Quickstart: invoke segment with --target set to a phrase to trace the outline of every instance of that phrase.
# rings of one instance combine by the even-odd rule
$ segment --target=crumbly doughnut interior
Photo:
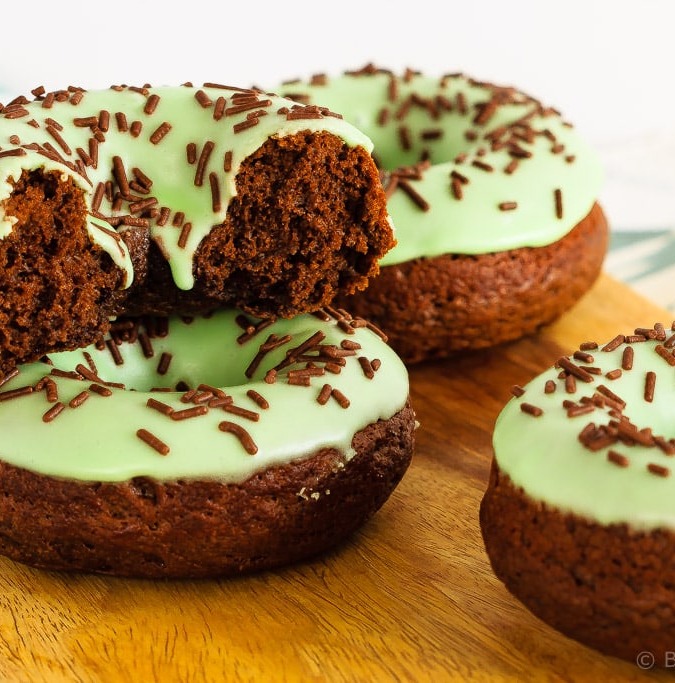
[[[56,172],[23,171],[4,207],[5,213],[18,219],[12,233],[0,241],[0,346],[3,350],[0,362],[0,372],[9,368],[19,359],[36,358],[48,351],[60,350],[93,342],[107,325],[111,292],[119,286],[121,274],[107,254],[91,242],[86,227],[86,210],[82,190],[69,178],[61,178]]]
[[[363,148],[347,146],[333,134],[305,132],[294,135],[270,139],[242,163],[236,179],[237,193],[230,204],[225,222],[213,228],[200,244],[195,257],[195,287],[188,291],[176,290],[169,267],[154,243],[148,243],[145,257],[134,243],[144,242],[138,231],[124,235],[134,259],[135,284],[124,296],[123,311],[132,315],[194,312],[224,305],[235,307],[260,317],[278,316],[289,317],[303,311],[314,310],[331,302],[338,291],[353,293],[366,287],[368,279],[378,273],[377,259],[393,246],[383,193],[374,189],[380,187],[380,179],[369,155]]]
[[[83,347],[106,333],[110,315],[147,315],[192,314],[232,306],[261,317],[288,317],[329,304],[339,290],[351,293],[363,288],[378,271],[377,259],[394,244],[378,173],[368,153],[362,147],[350,147],[334,134],[306,132],[268,140],[242,164],[236,179],[238,193],[231,203],[224,224],[216,225],[198,247],[194,262],[195,287],[183,291],[176,286],[168,263],[145,228],[132,227],[120,232],[134,263],[133,286],[121,291],[122,274],[108,254],[91,242],[86,226],[87,209],[82,190],[70,179],[55,172],[23,171],[4,207],[17,221],[11,233],[0,241],[0,372],[6,372],[16,364],[37,359],[45,353]]]

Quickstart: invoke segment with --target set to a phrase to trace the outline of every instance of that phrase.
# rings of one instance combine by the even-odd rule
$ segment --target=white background
[[[47,0],[18,1],[3,3],[0,25],[0,96],[3,100],[41,84],[51,90],[73,84],[92,89],[118,83],[159,85],[211,81],[270,89],[280,81],[317,72],[338,73],[370,62],[399,71],[409,66],[435,75],[460,70],[474,77],[520,88],[557,108],[598,148],[608,170],[603,200],[615,229],[675,228],[675,139],[674,34],[675,4],[672,0],[567,0],[556,2],[529,0],[488,1],[417,0],[411,3],[358,0],[279,2],[182,0],[177,2]]]

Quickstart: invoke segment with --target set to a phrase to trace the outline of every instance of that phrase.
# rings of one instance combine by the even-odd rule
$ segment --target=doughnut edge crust
[[[465,350],[491,347],[535,333],[542,327],[552,322],[574,305],[583,294],[589,290],[600,274],[608,242],[608,225],[602,209],[596,204],[589,215],[567,235],[550,245],[534,248],[528,247],[481,255],[450,254],[429,258],[421,258],[395,265],[383,266],[366,291],[352,296],[338,296],[336,303],[372,321],[386,331],[392,348],[409,364],[445,357]]]
[[[260,472],[241,484],[224,484],[212,481],[190,481],[160,482],[143,477],[120,483],[85,483],[46,477],[0,462],[1,503],[4,512],[0,516],[0,552],[12,559],[39,568],[152,578],[193,578],[230,576],[279,567],[313,557],[346,540],[382,506],[405,473],[412,457],[415,423],[413,410],[409,404],[389,419],[373,423],[355,434],[352,444],[357,454],[348,462],[335,449],[323,449],[308,458]]]
[[[511,593],[541,620],[571,638],[603,653],[635,663],[637,655],[643,651],[651,651],[657,663],[666,662],[675,638],[675,615],[672,606],[675,602],[675,538],[671,530],[659,529],[648,532],[633,531],[625,524],[601,525],[577,515],[567,514],[530,498],[493,464],[489,485],[480,506],[480,523],[483,540],[494,573]]]

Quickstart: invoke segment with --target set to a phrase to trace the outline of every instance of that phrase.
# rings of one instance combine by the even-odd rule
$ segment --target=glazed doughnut
[[[596,202],[603,175],[597,158],[573,128],[555,111],[516,89],[480,82],[457,73],[436,78],[409,70],[401,76],[371,65],[333,78],[319,74],[308,82],[292,81],[277,88],[278,92],[297,101],[336,108],[374,142],[374,156],[381,167],[398,244],[381,259],[382,271],[363,292],[338,297],[335,302],[373,321],[386,331],[392,345],[408,363],[447,355],[458,350],[495,345],[533,332],[571,307],[598,277],[607,245],[607,221]]]
[[[370,324],[329,308],[317,313],[276,320],[251,318],[236,310],[222,310],[208,316],[117,320],[106,340],[85,349],[51,354],[46,361],[19,366],[0,382],[0,431],[3,435],[0,468],[0,554],[36,567],[143,577],[187,577],[224,576],[271,568],[308,558],[344,540],[383,504],[403,475],[411,459],[415,421],[408,399],[407,369]]]
[[[89,92],[77,88],[49,93],[37,88],[34,101],[19,97],[0,112],[0,372],[49,352],[93,343],[105,331],[109,316],[200,312],[220,306],[237,307],[260,317],[289,316],[328,305],[338,291],[361,289],[378,270],[377,261],[394,243],[379,175],[369,152],[373,145],[360,131],[324,107],[308,107],[252,90],[211,84],[207,87],[121,87]]]
[[[499,415],[493,434],[494,458],[489,485],[481,505],[480,520],[485,546],[497,578],[538,617],[568,636],[602,652],[634,662],[641,651],[651,651],[657,665],[664,665],[675,638],[675,492],[672,407],[675,396],[674,332],[659,324],[620,335],[600,346],[588,341],[524,387],[514,387],[514,396]]]

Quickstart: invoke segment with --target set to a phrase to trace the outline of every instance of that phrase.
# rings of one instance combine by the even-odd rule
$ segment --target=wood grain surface
[[[530,614],[493,578],[478,528],[478,509],[488,476],[492,426],[514,383],[525,383],[585,339],[608,340],[616,334],[661,321],[670,323],[669,314],[644,300],[605,275],[573,311],[535,337],[494,350],[413,368],[410,388],[420,424],[414,461],[397,490],[374,519],[344,546],[316,560],[280,571],[235,580],[172,582],[140,581],[40,572],[0,558],[0,681],[63,681],[362,681],[543,680],[556,681],[639,680],[646,677],[635,665],[604,657],[558,634]],[[649,677],[659,679],[669,674],[663,671]]]

